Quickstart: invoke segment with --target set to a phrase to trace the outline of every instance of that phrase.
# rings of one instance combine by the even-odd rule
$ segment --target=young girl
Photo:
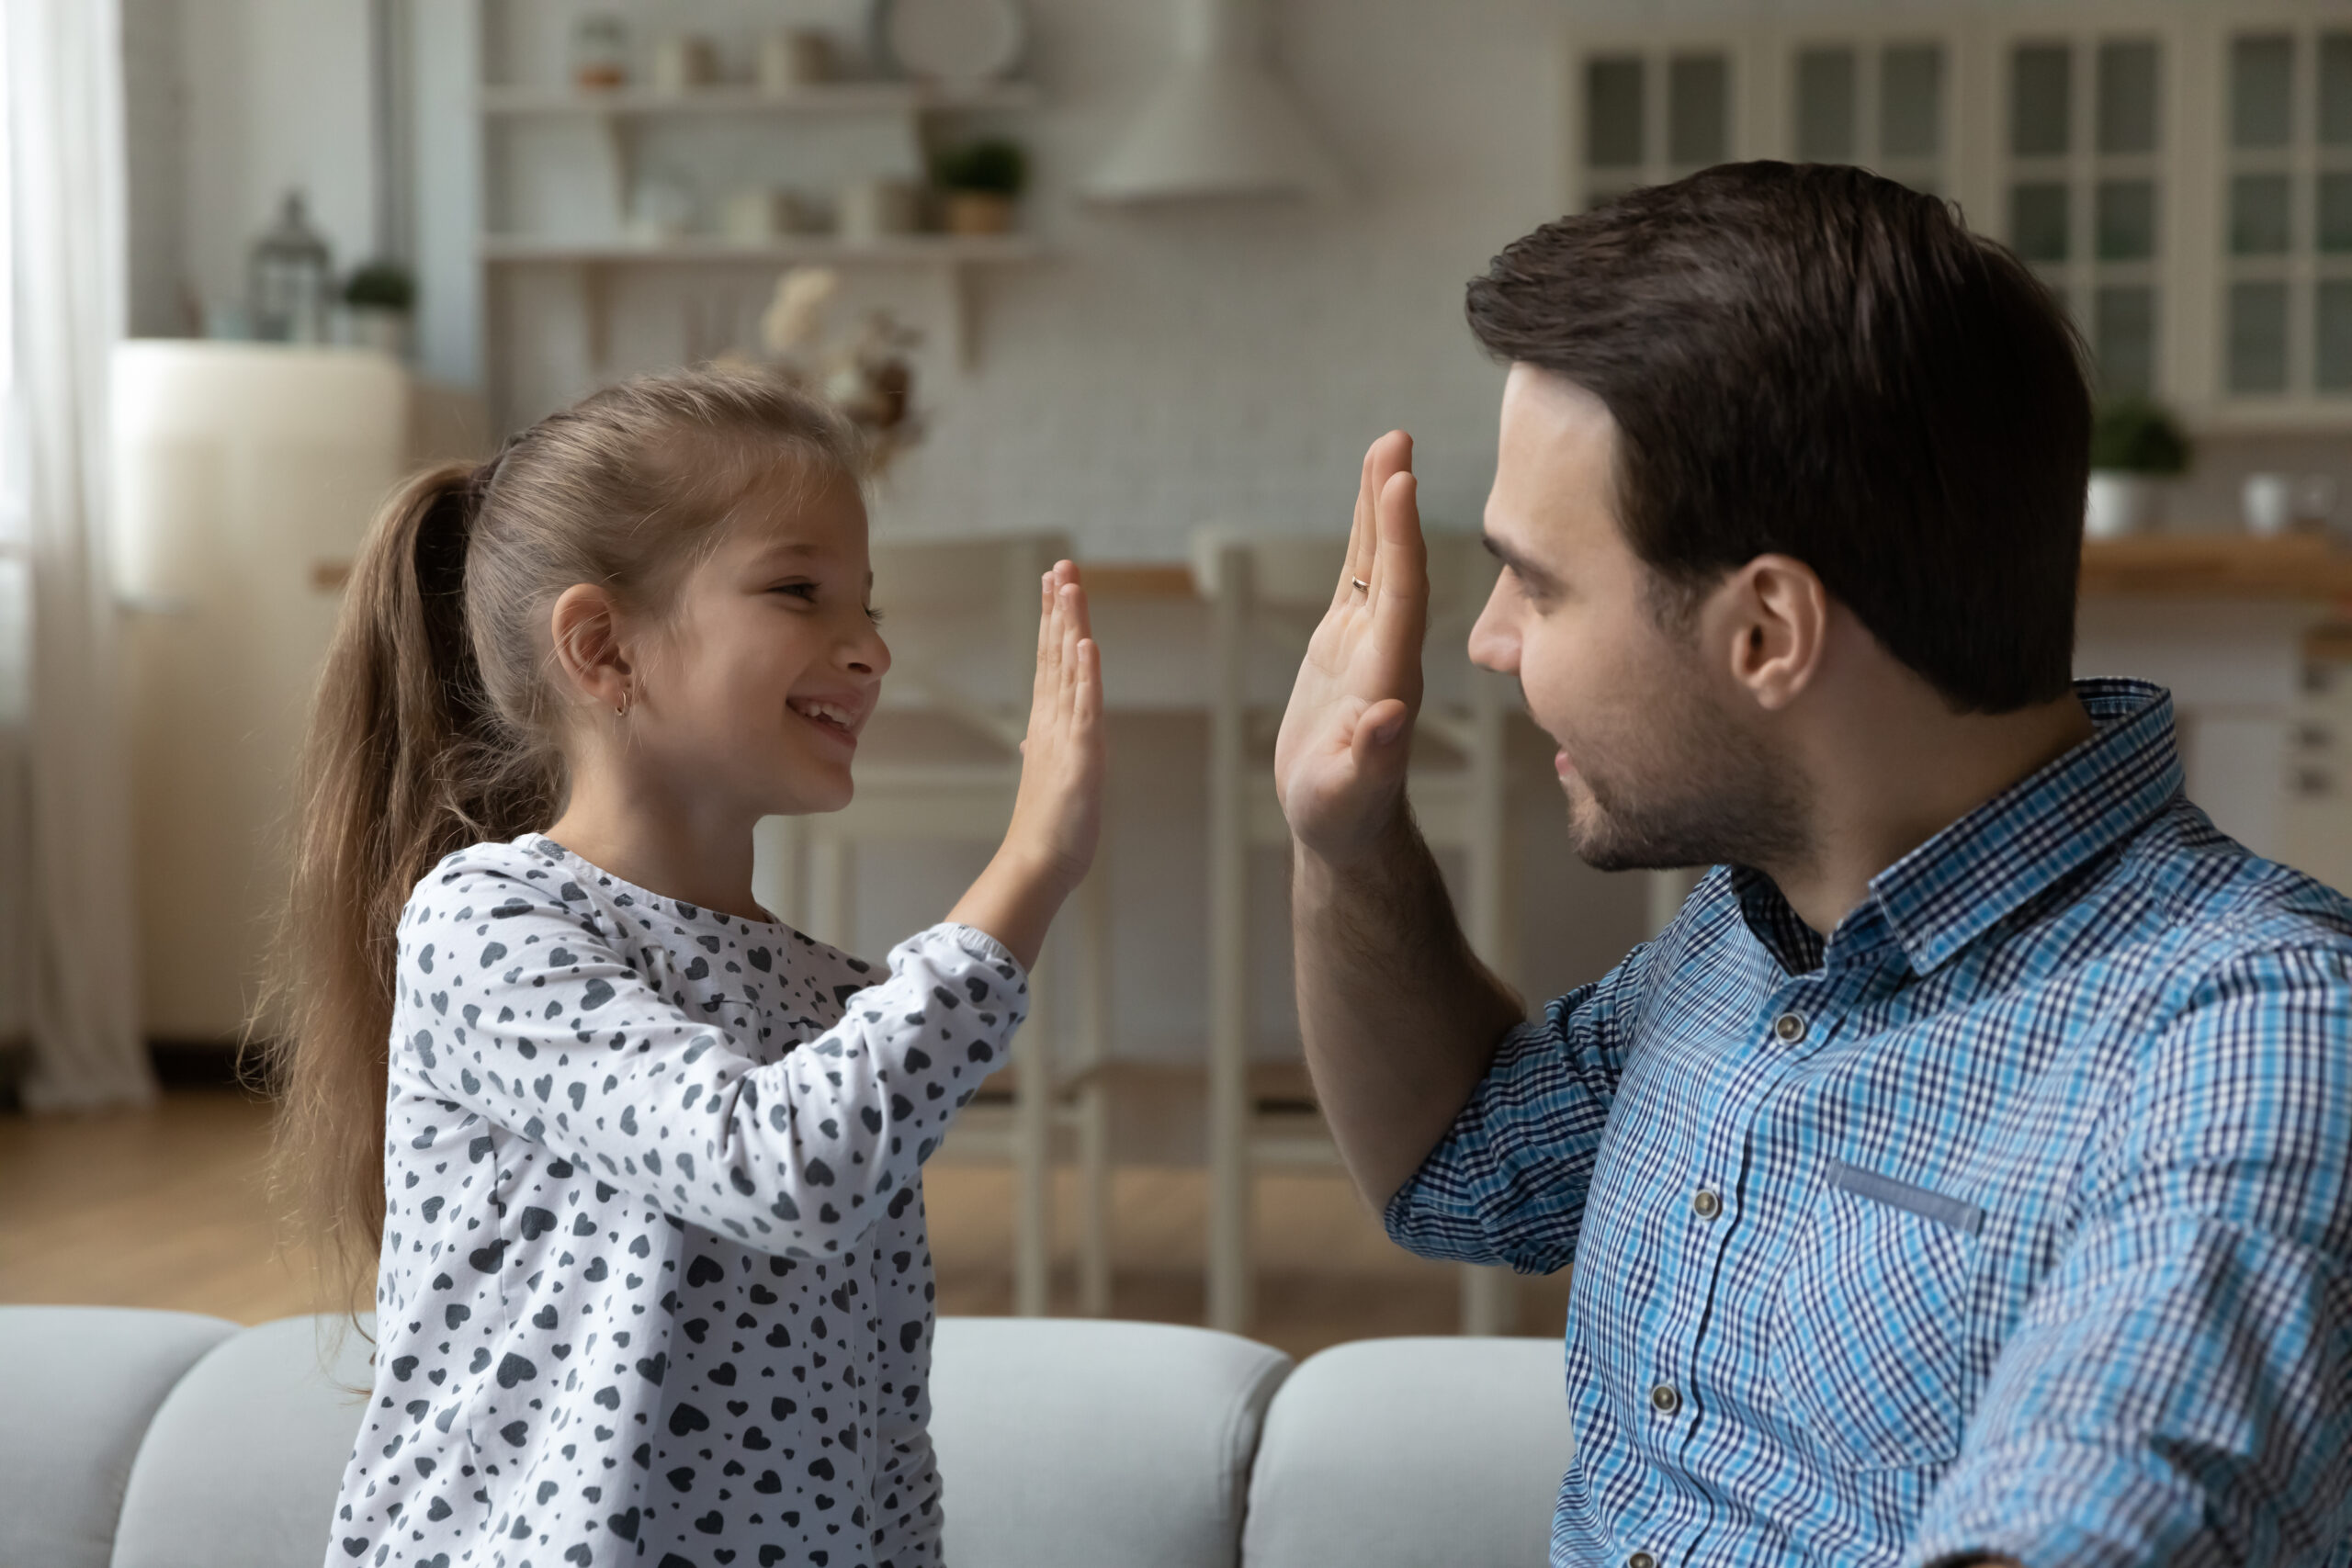
[[[374,1389],[342,1487],[328,1563],[876,1565],[937,1562],[942,1490],[926,1433],[933,1287],[919,1171],[954,1112],[1006,1055],[1047,923],[1094,853],[1102,774],[1099,665],[1074,568],[1064,562],[1042,583],[1037,677],[1014,816],[1001,850],[945,920],[897,946],[884,973],[775,923],[752,897],[752,824],[763,815],[840,809],[889,655],[876,627],[854,432],[809,398],[758,377],[696,373],[642,379],[595,395],[517,436],[494,461],[429,471],[394,495],[362,548],[317,705],[287,949],[283,1161],[335,1244],[379,1262]]]

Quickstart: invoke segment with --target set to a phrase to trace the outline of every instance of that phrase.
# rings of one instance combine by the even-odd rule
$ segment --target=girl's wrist
[[[1001,942],[1025,969],[1034,969],[1049,924],[1069,891],[1064,877],[1048,863],[1022,853],[1010,844],[1002,847],[948,916],[950,920],[979,930]]]

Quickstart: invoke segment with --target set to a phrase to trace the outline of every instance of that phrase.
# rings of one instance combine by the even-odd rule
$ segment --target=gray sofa
[[[1417,1338],[1345,1344],[1296,1364],[1271,1347],[1200,1329],[1123,1322],[948,1318],[939,1325],[933,1376],[934,1434],[946,1489],[946,1559],[954,1568],[1282,1568],[1532,1567],[1544,1562],[1553,1500],[1570,1447],[1556,1340]],[[358,1420],[356,1398],[337,1386],[367,1383],[367,1343],[321,1319],[291,1318],[249,1329],[203,1315],[99,1308],[0,1307],[0,1568],[322,1568],[334,1497]]]

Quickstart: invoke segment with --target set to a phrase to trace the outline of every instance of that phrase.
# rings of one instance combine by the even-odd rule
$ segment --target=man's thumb
[[[1396,744],[1402,737],[1409,716],[1403,704],[1389,700],[1377,705],[1364,716],[1364,739],[1371,748],[1385,748]]]

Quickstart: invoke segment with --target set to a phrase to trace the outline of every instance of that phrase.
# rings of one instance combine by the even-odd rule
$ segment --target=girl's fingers
[[[1066,582],[1060,590],[1060,616],[1062,644],[1060,651],[1061,701],[1067,705],[1076,679],[1079,660],[1078,646],[1081,637],[1079,622],[1080,591],[1076,586]]]
[[[1079,673],[1074,705],[1074,715],[1082,726],[1091,726],[1101,717],[1102,696],[1099,644],[1090,637],[1080,640],[1078,647]]]
[[[1041,678],[1044,682],[1043,691],[1050,694],[1058,690],[1061,676],[1064,623],[1061,591],[1057,572],[1047,574],[1047,597],[1042,642],[1043,658]]]
[[[1048,664],[1050,641],[1052,635],[1052,617],[1054,592],[1053,572],[1042,575],[1036,659],[1036,674],[1033,693],[1033,703],[1046,692],[1045,676]]]
[[[1065,580],[1071,587],[1073,613],[1081,638],[1091,637],[1091,608],[1078,567],[1072,562],[1063,562],[1062,566],[1067,574]]]

